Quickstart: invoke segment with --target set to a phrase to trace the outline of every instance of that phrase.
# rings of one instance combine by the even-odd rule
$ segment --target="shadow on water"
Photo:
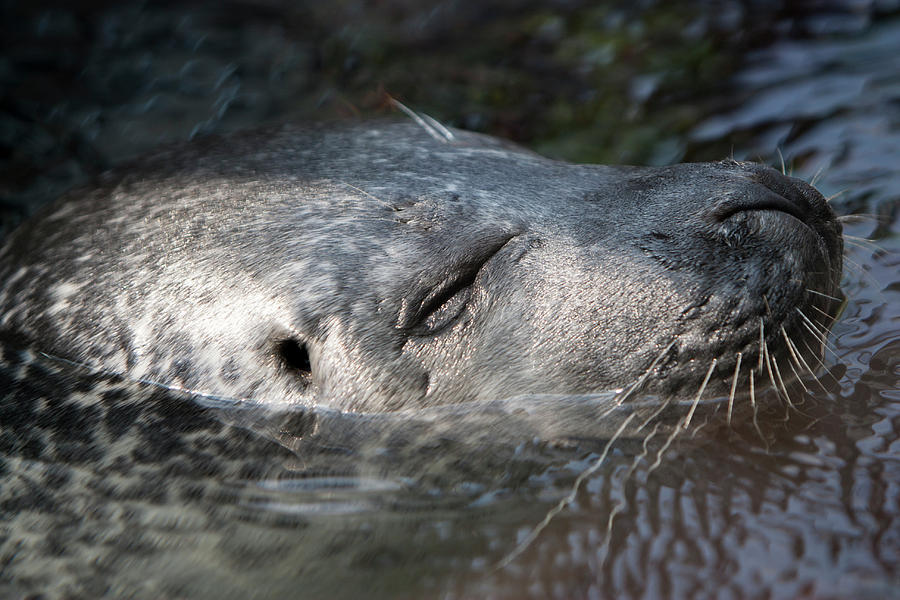
[[[848,305],[832,333],[823,376],[792,392],[793,408],[770,396],[725,425],[721,400],[700,406],[686,431],[672,435],[691,406],[670,407],[656,417],[657,400],[637,396],[618,408],[611,393],[585,397],[522,397],[411,414],[363,415],[326,411],[274,413],[249,404],[199,397],[86,370],[4,344],[0,379],[0,595],[91,598],[552,597],[827,597],[900,598],[900,222],[900,107],[900,77],[895,67],[900,50],[900,19],[836,6],[830,14],[771,16],[772,35],[737,48],[741,66],[719,66],[691,77],[687,94],[657,73],[621,71],[644,41],[657,35],[651,10],[637,20],[631,13],[514,12],[515,23],[533,22],[534,41],[517,46],[519,53],[557,77],[536,88],[507,63],[473,78],[483,96],[466,96],[460,124],[521,137],[562,156],[585,144],[600,146],[617,132],[587,136],[597,110],[615,114],[623,141],[609,160],[760,158],[777,165],[776,147],[794,172],[816,182],[841,213],[867,215],[846,225]],[[105,11],[99,3],[93,14],[48,7],[42,26],[49,39],[85,42],[70,64],[46,53],[9,51],[3,76],[18,92],[3,97],[4,215],[21,213],[115,161],[168,139],[311,114],[340,88],[375,87],[354,65],[377,57],[377,24],[352,36],[314,37],[318,51],[292,37],[292,27],[267,28],[282,15],[254,16],[244,32],[226,15],[214,26],[170,6],[158,10],[131,5]],[[551,107],[528,131],[502,112],[504,95]],[[458,102],[459,92],[444,70],[419,108],[441,107],[442,95]],[[439,14],[411,28],[447,42],[462,39]],[[597,73],[626,82],[622,95],[578,95],[598,88]],[[741,29],[740,9],[701,31],[701,37]],[[429,42],[385,49],[385,62],[399,62],[400,50],[434,57]],[[661,64],[676,74],[703,64],[696,51]],[[597,48],[585,47],[596,24],[637,38],[601,36]],[[63,82],[72,76],[92,91],[79,98]],[[543,93],[563,88],[581,99],[579,105]],[[103,40],[122,54],[117,62],[97,49]],[[579,124],[577,135],[556,129],[565,120]],[[297,24],[317,11],[287,12]],[[51,66],[60,71],[48,80],[39,74]],[[47,98],[44,113],[28,99]],[[383,76],[403,90],[404,77]],[[707,49],[727,58],[727,45]],[[473,77],[460,65],[457,78]]]

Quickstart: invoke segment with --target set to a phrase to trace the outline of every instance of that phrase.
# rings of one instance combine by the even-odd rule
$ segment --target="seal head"
[[[278,128],[205,141],[167,151],[106,177],[97,188],[75,192],[20,228],[0,253],[0,327],[4,335],[61,358],[151,381],[210,394],[279,403],[320,403],[347,410],[384,411],[531,393],[581,393],[631,386],[666,395],[695,395],[705,377],[711,390],[728,390],[736,377],[735,366],[775,359],[785,373],[821,352],[824,334],[838,310],[842,247],[840,226],[822,196],[811,186],[756,164],[731,161],[652,168],[577,165],[550,160],[489,137],[455,130],[443,139],[411,123]]]

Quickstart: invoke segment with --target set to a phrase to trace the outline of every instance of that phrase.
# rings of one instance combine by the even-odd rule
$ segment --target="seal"
[[[205,140],[162,152],[104,177],[95,188],[74,192],[18,229],[0,252],[0,329],[5,338],[47,354],[140,380],[217,396],[252,399],[276,405],[313,404],[354,411],[390,411],[534,393],[574,394],[630,387],[673,397],[733,391],[766,366],[772,384],[814,367],[840,303],[841,228],[825,199],[811,186],[761,165],[732,161],[651,168],[570,164],[551,160],[491,137],[428,124],[380,122],[372,123],[282,127]]]

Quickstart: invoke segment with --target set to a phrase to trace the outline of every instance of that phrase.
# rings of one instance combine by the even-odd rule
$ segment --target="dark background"
[[[387,113],[384,93],[449,124],[503,136],[555,157],[586,162],[655,164],[721,158],[742,145],[739,133],[693,143],[688,133],[707,116],[730,108],[737,102],[732,77],[749,51],[783,38],[805,39],[857,31],[898,10],[897,2],[757,1],[524,1],[446,2],[336,0],[327,2],[230,1],[220,2],[3,2],[0,17],[0,235],[35,206],[109,168],[164,143],[286,120],[349,118]]]

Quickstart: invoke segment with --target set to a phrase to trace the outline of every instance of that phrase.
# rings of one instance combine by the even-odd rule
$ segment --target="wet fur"
[[[659,168],[584,166],[551,161],[492,138],[409,123],[384,123],[359,126],[280,128],[201,143],[163,153],[109,176],[99,187],[74,194],[19,230],[0,253],[0,328],[25,346],[76,362],[171,387],[283,405],[320,405],[368,412],[417,408],[530,393],[584,393],[626,387],[640,380],[644,391],[691,398],[704,380],[711,393],[726,393],[741,376],[739,360],[762,371],[771,356],[805,355],[814,364],[840,300],[841,229],[823,198],[812,187],[759,165],[730,161]]]
[[[228,527],[270,517],[252,509],[255,482],[289,480],[296,471],[313,486],[383,471],[425,482],[501,478],[513,488],[549,462],[552,447],[578,443],[599,453],[562,500],[498,566],[513,561],[575,496],[581,484],[604,463],[613,444],[633,444],[634,463],[653,463],[714,397],[721,414],[755,407],[759,387],[773,387],[788,399],[787,381],[817,371],[827,329],[839,307],[840,226],[813,189],[757,165],[729,162],[651,169],[576,166],[554,162],[485,136],[437,130],[429,123],[262,131],[173,149],[106,177],[98,188],[74,193],[20,230],[0,254],[0,534],[0,593],[14,597],[39,589],[54,597],[94,597],[141,559],[162,554],[173,532],[224,535],[217,550],[243,565],[277,560],[285,551],[275,542],[248,549],[228,546]],[[810,228],[763,209],[772,190],[790,197]],[[174,504],[185,523],[155,522],[157,510]],[[307,527],[304,518],[285,516],[278,526]],[[156,597],[157,591],[125,588],[136,597]],[[750,208],[734,219],[717,212]],[[620,390],[579,398],[572,393]],[[541,440],[531,451],[521,440]]]

